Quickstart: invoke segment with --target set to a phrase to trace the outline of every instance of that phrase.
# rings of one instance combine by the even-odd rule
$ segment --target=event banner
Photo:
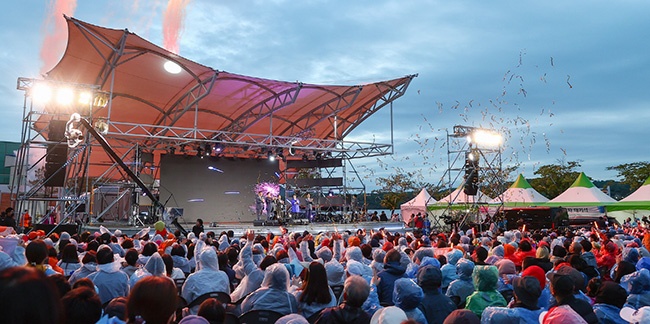
[[[593,207],[563,207],[566,209],[570,219],[594,219],[599,218],[606,215],[605,206],[595,206]]]

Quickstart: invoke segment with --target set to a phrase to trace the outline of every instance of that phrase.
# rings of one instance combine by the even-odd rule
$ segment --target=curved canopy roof
[[[253,141],[245,134],[264,134],[268,136],[305,139],[340,140],[376,111],[404,94],[414,75],[367,84],[351,85],[321,85],[269,80],[226,72],[202,65],[172,53],[128,31],[97,26],[66,16],[69,31],[68,44],[62,59],[47,75],[45,79],[80,84],[97,85],[112,98],[105,108],[94,107],[93,116],[107,118],[109,126],[108,140],[119,138],[129,140],[139,136],[148,138],[146,145],[153,148],[169,138],[216,140],[242,144]],[[182,70],[176,74],[169,73],[162,67],[169,61],[176,63]]]

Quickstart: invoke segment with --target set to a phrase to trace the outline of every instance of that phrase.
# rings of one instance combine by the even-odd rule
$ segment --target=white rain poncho
[[[136,283],[141,279],[148,276],[158,276],[160,277],[165,275],[165,266],[161,256],[157,251],[149,259],[144,267],[137,270],[131,276],[129,281],[129,285],[132,289]]]
[[[294,296],[288,292],[289,282],[289,273],[284,265],[275,263],[266,269],[263,281],[261,287],[244,299],[241,305],[242,313],[252,310],[271,310],[280,313],[284,315],[298,312],[298,304]]]
[[[240,252],[239,261],[233,268],[236,274],[236,278],[241,279],[240,283],[231,295],[231,300],[235,302],[254,291],[261,286],[263,280],[264,274],[256,265],[253,260],[253,252],[252,254],[253,241],[247,242]]]
[[[212,292],[224,292],[230,295],[230,287],[228,275],[224,272],[219,270],[219,265],[216,251],[211,247],[206,247],[198,253],[197,260],[197,271],[189,276],[186,280],[182,288],[181,296],[185,299],[187,303],[190,303],[198,297],[204,294]],[[196,314],[198,307],[189,311],[193,314]]]

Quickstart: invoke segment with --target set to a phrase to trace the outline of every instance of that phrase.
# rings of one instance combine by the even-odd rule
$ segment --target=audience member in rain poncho
[[[349,260],[353,260],[357,262],[361,263],[363,271],[364,271],[364,276],[373,276],[373,273],[370,267],[363,262],[364,257],[363,257],[361,249],[358,247],[351,247],[347,249],[346,254],[346,259]]]
[[[143,278],[149,276],[156,276],[160,277],[165,275],[165,266],[160,254],[157,252],[150,257],[145,266],[140,268],[130,277],[129,282],[129,287],[133,288],[138,281]]]
[[[266,269],[263,282],[261,287],[246,297],[241,305],[241,312],[245,313],[251,310],[271,310],[280,313],[284,315],[298,312],[298,304],[294,296],[288,292],[289,282],[289,274],[284,264],[276,264],[270,266]]]
[[[331,250],[327,247],[322,247],[316,251],[316,255],[326,263],[324,265],[327,273],[328,281],[329,286],[343,286],[345,279],[345,270],[343,266],[335,259],[333,259],[333,255]]]
[[[407,277],[412,278],[416,278],[418,270],[424,257],[429,257],[434,258],[434,253],[433,249],[429,248],[421,248],[416,250],[413,256],[413,262],[409,263],[407,267],[406,273]]]
[[[186,257],[186,253],[185,249],[182,245],[178,244],[173,244],[171,248],[171,252],[170,254],[172,258],[173,262],[173,266],[180,269],[183,273],[188,274],[192,272],[190,266],[189,261]]]
[[[416,284],[411,278],[400,278],[395,281],[393,295],[393,304],[404,311],[409,319],[412,319],[422,324],[427,324],[427,320],[422,312],[418,307],[424,298],[424,294],[421,287]]]
[[[235,303],[257,289],[262,283],[264,276],[264,272],[258,268],[253,259],[254,233],[249,232],[247,241],[243,248],[241,249],[238,263],[233,268],[236,274],[236,278],[242,280],[231,294],[231,300]]]
[[[72,285],[80,279],[85,278],[96,271],[97,271],[97,264],[96,253],[93,251],[87,251],[82,259],[83,266],[82,266],[71,275],[68,281]]]
[[[125,254],[124,261],[126,262],[126,266],[123,266],[122,271],[124,272],[130,277],[137,271],[138,267],[136,266],[138,259],[138,253],[135,249],[131,248],[132,249],[127,250]]]
[[[512,283],[512,279],[518,277],[516,267],[514,263],[510,260],[506,259],[503,259],[498,261],[495,265],[499,272],[499,279],[498,284],[497,291],[503,295],[507,302],[512,298],[513,290]]]
[[[401,255],[397,250],[391,249],[386,255],[384,265],[384,270],[377,275],[380,280],[377,286],[377,290],[380,302],[382,306],[393,306],[393,294],[394,284],[397,279],[405,277],[405,268],[400,264]]]
[[[576,270],[566,265],[561,265],[552,273],[548,275],[551,282],[551,291],[555,299],[558,306],[569,306],[584,319],[587,323],[598,323],[598,319],[594,313],[592,308],[589,302],[575,297],[574,293],[576,277],[575,274]]]
[[[539,322],[539,317],[543,310],[537,306],[539,298],[541,294],[541,289],[539,281],[534,277],[530,276],[520,277],[513,278],[514,303],[509,308],[503,307],[486,307],[482,314],[481,323],[485,324],[490,323],[496,324],[507,323],[518,323],[535,324]]]
[[[345,281],[343,293],[343,301],[340,305],[323,310],[315,323],[320,324],[345,324],[349,323],[362,324],[366,324],[370,323],[370,315],[361,308],[362,303],[368,299],[369,293],[369,287],[367,281],[356,275],[352,275]]]
[[[627,297],[627,294],[624,288],[614,282],[603,282],[599,289],[593,308],[594,312],[598,318],[600,324],[627,324],[628,322],[622,319],[619,314],[624,304]]]
[[[369,292],[368,296],[362,306],[362,309],[371,316],[380,308],[381,308],[377,292],[377,289],[374,283],[372,283],[372,276],[365,276],[364,274],[363,265],[360,263],[352,260],[347,262],[347,276],[349,277],[353,275],[359,276],[366,280],[369,285]],[[342,301],[344,300],[343,295],[341,295],[340,300]]]
[[[593,247],[591,242],[586,239],[579,241],[582,246],[584,251],[581,256],[585,260],[588,265],[594,267],[596,270],[598,267],[597,262],[594,253],[591,251]]]
[[[374,275],[384,270],[384,260],[386,252],[381,249],[376,249],[372,252],[373,260],[370,265]]]
[[[229,240],[228,242],[228,237],[226,234],[222,234],[218,241],[218,247],[219,251],[225,251],[230,245]]]
[[[197,257],[197,271],[188,276],[181,290],[181,295],[187,303],[190,303],[203,294],[214,292],[222,292],[230,294],[230,286],[228,277],[226,273],[219,270],[218,258],[215,250],[211,247],[206,247],[200,251]],[[191,314],[195,314],[198,310],[198,306],[190,310]]]
[[[137,264],[140,266],[144,266],[152,255],[158,251],[158,247],[155,243],[151,242],[147,242],[142,248],[142,252],[139,256]]]
[[[498,269],[494,266],[475,266],[472,277],[476,288],[476,291],[466,299],[466,309],[470,310],[480,318],[484,309],[490,306],[496,306],[505,307],[507,303],[502,295],[497,291],[498,279]]]
[[[456,304],[451,299],[440,292],[440,287],[442,280],[442,274],[440,268],[430,265],[420,266],[417,275],[417,283],[423,289],[424,297],[418,307],[425,317],[429,324],[437,324],[442,323],[449,314],[457,308]]]
[[[25,248],[21,245],[17,245],[14,249],[13,254],[12,252],[10,256],[7,252],[0,250],[0,270],[3,270],[7,268],[18,266],[26,264],[25,252]],[[18,238],[15,239],[18,240]]]
[[[453,249],[446,254],[447,264],[443,265],[441,268],[443,278],[442,281],[442,289],[444,293],[452,281],[458,279],[458,276],[456,272],[456,265],[459,260],[464,256],[461,251],[457,249]]]
[[[121,271],[119,262],[115,262],[113,252],[108,246],[101,246],[97,253],[97,271],[89,275],[88,277],[95,285],[98,291],[102,304],[104,304],[116,297],[127,296],[129,291],[128,280],[129,280],[128,275]]]
[[[460,259],[456,265],[458,279],[451,282],[446,292],[446,296],[450,297],[460,309],[464,307],[467,297],[474,293],[475,289],[472,277],[472,275],[474,268],[474,264],[472,261],[465,259]]]
[[[320,311],[323,309],[336,306],[338,304],[334,294],[327,284],[327,277],[325,269],[321,263],[313,261],[309,265],[308,272],[301,288],[293,294],[298,302],[298,308],[301,315],[307,318]]]
[[[77,253],[76,245],[72,244],[67,244],[63,249],[61,259],[57,264],[63,271],[63,273],[66,277],[70,277],[74,272],[81,267],[81,263],[79,261],[79,257]]]
[[[628,291],[629,295],[626,301],[625,305],[637,309],[646,306],[650,306],[650,271],[646,269],[642,269],[639,271],[637,271],[624,277],[621,282],[628,282]]]

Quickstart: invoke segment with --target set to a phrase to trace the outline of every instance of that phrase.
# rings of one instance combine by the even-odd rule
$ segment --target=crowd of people
[[[354,232],[293,232],[281,227],[281,234],[246,232],[238,237],[231,231],[219,233],[198,231],[194,234],[141,232],[131,236],[103,228],[97,233],[61,234],[32,231],[27,234],[8,234],[0,239],[0,308],[4,323],[220,323],[262,312],[281,323],[650,323],[650,233],[640,226],[636,227],[599,227],[561,230],[507,231],[493,228],[483,232],[472,230],[424,235],[418,230],[404,234],[361,229]]]

